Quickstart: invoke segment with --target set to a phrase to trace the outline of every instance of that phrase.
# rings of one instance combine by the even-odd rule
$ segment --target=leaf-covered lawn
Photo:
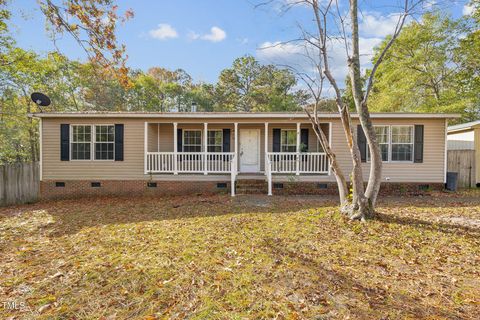
[[[380,205],[378,217],[366,223],[349,222],[338,213],[334,201],[319,197],[241,196],[234,198],[225,195],[206,197],[200,196],[157,198],[109,198],[62,201],[0,209],[0,318],[91,319],[169,319],[312,319],[373,318],[377,319],[422,318],[438,319],[475,318],[480,314],[480,192],[472,191],[461,194],[436,193],[431,196],[404,198],[385,198]]]

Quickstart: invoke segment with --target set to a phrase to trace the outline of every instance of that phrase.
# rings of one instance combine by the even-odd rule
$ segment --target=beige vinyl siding
[[[154,152],[159,150],[157,150],[158,146],[158,132],[159,128],[156,124],[154,125],[150,124],[152,125],[148,125],[148,137],[149,135],[148,144],[148,151],[150,152]]]
[[[148,147],[149,151],[156,151],[159,144],[161,152],[173,152],[173,121],[178,122],[178,128],[184,129],[193,128],[203,130],[203,123],[206,119],[165,119],[157,120],[142,118],[43,118],[43,180],[102,179],[126,180],[137,179],[150,179],[149,175],[144,175],[144,123],[148,120]],[[60,127],[61,123],[76,124],[110,124],[121,123],[125,125],[124,150],[124,161],[60,161]],[[384,179],[389,177],[391,182],[444,182],[445,119],[374,119],[374,125],[408,125],[421,124],[425,125],[424,140],[424,163],[384,163],[383,170]],[[296,130],[296,120],[288,119],[246,119],[235,119],[238,124],[239,130],[251,128],[260,129],[260,155],[261,171],[264,171],[264,149],[265,122],[269,122],[268,150],[272,152],[273,128],[288,129]],[[321,123],[332,123],[331,145],[347,177],[351,169],[351,161],[342,126],[339,119],[326,119]],[[208,129],[216,129],[231,128],[231,151],[234,151],[234,122],[227,119],[208,119]],[[317,147],[316,137],[310,124],[305,119],[300,128],[309,128],[309,152],[317,152]],[[316,181],[336,181],[332,176],[315,176]],[[363,163],[365,178],[368,179],[369,163]],[[160,143],[158,144],[158,131],[157,123],[160,123]],[[162,179],[159,174],[155,179]]]
[[[403,162],[384,162],[382,172],[383,180],[390,178],[389,182],[444,182],[445,171],[445,132],[446,128],[444,119],[422,119],[417,121],[404,119],[396,119],[392,120],[376,120],[373,125],[424,125],[424,142],[423,163]],[[363,163],[364,179],[368,179],[368,175],[370,171],[370,163]],[[339,145],[347,146],[344,138],[343,141],[336,141],[333,147],[336,151]],[[342,129],[341,125],[333,126]],[[354,123],[356,128],[358,123]],[[337,136],[333,132],[333,137]],[[347,168],[351,168],[350,164]]]
[[[97,119],[79,118],[71,119],[66,118],[64,119],[42,119],[43,126],[42,138],[43,136],[42,151],[43,179],[46,180],[52,179],[56,180],[83,179],[113,179],[117,180],[138,179],[144,179],[144,122],[139,119]],[[60,161],[60,124],[124,124],[124,161],[104,161],[84,160]]]
[[[160,129],[160,142],[159,146],[160,146],[159,152],[174,152],[176,147],[175,145],[174,147],[174,128],[173,124],[167,123],[162,123],[160,124],[154,124],[156,125],[154,126],[159,125]]]

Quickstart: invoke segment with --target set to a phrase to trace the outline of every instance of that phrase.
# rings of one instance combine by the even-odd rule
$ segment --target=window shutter
[[[361,162],[366,162],[367,143],[365,134],[361,125],[358,125],[357,128],[357,141],[360,151],[361,158]]]
[[[273,129],[273,152],[280,152],[281,140],[281,129]]]
[[[183,135],[182,132],[183,132],[182,129],[177,129],[177,152],[182,152]]]
[[[69,157],[70,149],[69,151],[70,143],[69,139],[70,137],[70,125],[68,124],[61,124],[60,127],[61,134],[60,141],[61,146],[60,147],[61,161],[69,161]]]
[[[115,124],[115,161],[123,161],[124,159],[124,124]]]
[[[305,145],[305,149],[301,150],[301,152],[306,152],[308,151],[309,143],[309,130],[308,128],[305,128],[301,129],[301,144]]]
[[[423,156],[424,136],[424,125],[415,125],[414,130],[414,162],[417,163],[423,163]]]
[[[223,129],[223,152],[230,152],[230,129]]]

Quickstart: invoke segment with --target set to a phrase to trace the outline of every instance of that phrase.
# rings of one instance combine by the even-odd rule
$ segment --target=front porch
[[[183,123],[149,123],[145,122],[145,161],[144,168],[145,174],[156,175],[223,175],[229,175],[232,187],[230,195],[235,196],[235,182],[238,178],[238,174],[264,175],[268,183],[268,194],[272,195],[272,185],[273,177],[277,175],[311,175],[330,175],[329,161],[318,143],[315,135],[309,123]],[[330,123],[322,124],[322,129],[330,139],[331,132]]]

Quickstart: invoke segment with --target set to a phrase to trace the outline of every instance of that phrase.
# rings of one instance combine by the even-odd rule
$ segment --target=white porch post
[[[144,124],[144,173],[147,174],[148,174],[148,170],[147,166],[148,162],[148,124],[146,121]]]
[[[237,137],[238,139],[238,123],[234,123],[234,143],[233,141],[234,147],[234,155],[231,164],[231,173],[230,171],[231,179],[231,197],[235,196],[235,184],[237,172],[238,156]]]
[[[208,174],[207,165],[207,160],[208,142],[208,123],[204,123],[204,175],[206,175]]]
[[[268,163],[267,159],[268,155],[268,122],[265,123],[264,147],[264,170],[266,176],[267,174],[267,167]]]
[[[157,152],[160,152],[160,123],[157,123]]]
[[[296,134],[296,139],[297,137],[296,144],[296,154],[297,152],[296,159],[296,175],[299,175],[300,173],[300,137],[301,139],[300,134],[301,132],[300,127],[301,123],[297,123]]]
[[[239,162],[238,153],[238,123],[234,123],[234,143],[235,161],[236,162],[235,169],[235,174],[239,173],[238,172],[238,166]]]
[[[265,138],[264,145],[264,164],[265,168],[264,169],[266,177],[267,175],[267,180],[268,196],[272,196],[272,175],[271,171],[270,162],[268,158],[268,153],[269,135],[268,122],[266,122],[265,125],[265,133],[264,140]]]
[[[174,174],[177,175],[178,173],[177,163],[178,161],[177,154],[178,150],[177,149],[178,143],[177,129],[178,123],[174,122],[176,123],[173,123],[174,137],[174,162]]]
[[[332,122],[330,122],[329,125],[329,146],[331,149],[332,145]],[[328,164],[328,174],[330,177],[331,173],[331,168],[330,161],[327,156],[326,159],[326,160]],[[324,149],[324,152],[326,155],[325,151]]]

